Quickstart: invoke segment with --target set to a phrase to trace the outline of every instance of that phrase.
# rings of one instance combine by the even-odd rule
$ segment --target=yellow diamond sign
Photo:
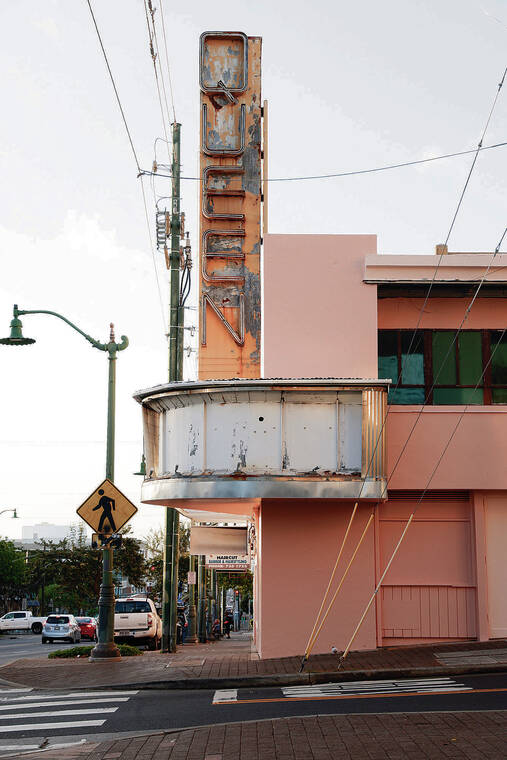
[[[77,510],[77,514],[97,533],[105,535],[110,535],[117,532],[121,527],[127,523],[138,510],[136,506],[107,478],[96,489]]]

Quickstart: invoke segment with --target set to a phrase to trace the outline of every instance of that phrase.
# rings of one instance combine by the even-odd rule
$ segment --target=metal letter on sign
[[[116,532],[131,519],[134,514],[138,511],[136,506],[110,481],[106,478],[76,511],[79,516],[97,533],[105,536],[109,536]]]

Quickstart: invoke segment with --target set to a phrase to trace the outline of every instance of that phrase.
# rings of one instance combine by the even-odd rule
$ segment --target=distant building
[[[71,537],[72,529],[70,525],[56,525],[44,522],[39,524],[28,526],[24,526],[22,529],[22,542],[35,543],[39,541],[55,541],[57,542]]]

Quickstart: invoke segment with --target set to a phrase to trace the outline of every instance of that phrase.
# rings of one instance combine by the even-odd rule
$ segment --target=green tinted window
[[[497,404],[507,404],[507,388],[492,388],[492,403]]]
[[[482,385],[483,381],[481,377],[483,372],[482,361],[482,337],[480,332],[461,332],[458,336],[458,355],[459,365],[460,385]]]
[[[398,380],[398,364],[397,343],[398,337],[396,331],[389,331],[383,330],[378,332],[378,377],[382,379],[391,379],[394,385]]]
[[[433,374],[434,381],[436,385],[456,385],[456,372],[455,349],[453,342],[455,335],[454,331],[438,331],[433,333],[432,338]]]
[[[388,398],[389,403],[396,404],[423,404],[425,400],[425,391],[423,386],[419,388],[397,388],[389,391]]]
[[[491,365],[492,385],[507,385],[507,333],[502,334],[500,331],[492,331],[491,336],[491,354],[492,356]]]
[[[435,388],[433,392],[433,402],[435,405],[470,404],[483,404],[483,389],[465,388],[453,387],[455,388]]]
[[[402,353],[401,358],[402,384],[407,385],[424,385],[424,345],[423,336],[420,332],[415,334],[411,332],[403,332],[401,338],[401,347]]]

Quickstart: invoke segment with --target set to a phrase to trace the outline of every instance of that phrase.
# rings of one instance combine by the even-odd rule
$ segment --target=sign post
[[[113,470],[113,459],[108,455],[108,471],[106,479],[97,487],[76,511],[79,516],[95,531],[92,546],[96,536],[96,545],[101,548],[103,555],[103,575],[99,599],[99,619],[98,642],[89,656],[91,661],[107,658],[116,659],[120,657],[119,651],[114,642],[114,600],[113,565],[113,546],[119,547],[122,538],[116,534],[132,517],[139,510],[112,482]],[[110,415],[108,415],[108,453],[110,440],[114,440],[114,425],[112,434],[110,427]],[[111,415],[114,421],[114,403]]]

